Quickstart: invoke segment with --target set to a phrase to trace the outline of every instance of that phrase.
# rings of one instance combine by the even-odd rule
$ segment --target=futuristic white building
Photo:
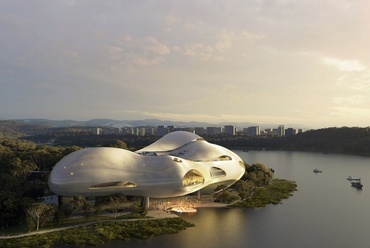
[[[51,172],[49,179],[49,187],[55,193],[62,196],[74,196],[78,195],[89,196],[103,196],[115,193],[158,198],[182,196],[200,190],[211,194],[218,185],[230,186],[241,178],[245,171],[244,163],[241,158],[229,150],[221,146],[209,143],[199,136],[189,132],[179,131],[170,133],[148,146],[135,152],[117,148],[102,147],[96,148],[87,148],[71,153],[58,162]]]

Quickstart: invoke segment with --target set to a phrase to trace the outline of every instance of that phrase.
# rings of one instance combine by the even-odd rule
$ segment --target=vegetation
[[[281,200],[290,197],[297,187],[297,184],[293,181],[282,179],[272,179],[269,184],[259,187],[254,188],[252,192],[248,197],[244,198],[240,201],[232,206],[238,207],[257,208],[263,207],[269,204],[277,204],[281,203]]]
[[[215,198],[215,202],[226,203],[233,203],[232,206],[238,207],[257,208],[265,206],[271,203],[276,204],[280,203],[282,199],[288,198],[297,188],[297,184],[293,181],[282,179],[275,179],[272,171],[262,164],[257,163],[250,165],[246,164],[246,171],[242,178],[230,188],[226,188],[222,185],[216,188],[214,196]],[[234,192],[235,190],[238,196],[238,198]]]
[[[24,224],[27,220],[27,210],[33,213],[30,209],[32,204],[39,203],[41,198],[48,189],[47,181],[49,172],[56,163],[62,158],[71,152],[80,149],[79,147],[61,147],[37,146],[32,142],[24,140],[7,138],[0,138],[0,215],[1,229],[14,225]],[[30,178],[30,171],[39,171],[35,173]]]
[[[49,247],[60,244],[86,245],[95,246],[100,245],[115,239],[128,240],[132,238],[147,239],[159,235],[176,233],[194,225],[180,218],[165,218],[161,219],[155,219],[136,221],[120,221],[100,222],[95,224],[77,227],[60,231],[22,237],[23,238],[11,239],[0,239],[0,247],[4,248],[33,247]]]
[[[215,192],[213,196],[214,197],[214,201],[216,202],[229,204],[239,199],[239,197],[232,192],[223,185],[219,185],[215,190]]]
[[[210,136],[204,137],[207,141],[221,145],[230,148],[237,148],[251,150],[259,150],[263,149],[270,150],[281,150],[306,151],[332,153],[353,154],[370,156],[370,128],[348,127],[341,127],[339,128],[333,127],[331,128],[327,128],[315,130],[311,130],[301,133],[284,137],[270,136],[258,136],[254,137],[242,136]]]

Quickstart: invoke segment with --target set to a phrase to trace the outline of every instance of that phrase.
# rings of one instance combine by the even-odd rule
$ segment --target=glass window
[[[127,188],[136,187],[137,185],[136,183],[130,182],[117,181],[115,182],[110,182],[94,185],[89,187],[91,188],[88,189],[95,189],[112,188]]]
[[[212,178],[216,178],[225,177],[226,176],[226,172],[223,170],[217,167],[211,167],[211,176]]]
[[[223,155],[219,157],[218,160],[223,161],[231,160],[233,159],[229,156],[227,155]]]

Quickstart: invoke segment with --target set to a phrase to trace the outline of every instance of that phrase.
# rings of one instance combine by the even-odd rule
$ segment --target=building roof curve
[[[137,151],[138,153],[143,152],[147,152],[170,151],[178,148],[189,143],[197,140],[198,139],[203,139],[198,135],[190,132],[182,131],[175,131],[177,132],[172,132],[164,136],[155,142],[151,144],[144,148]]]

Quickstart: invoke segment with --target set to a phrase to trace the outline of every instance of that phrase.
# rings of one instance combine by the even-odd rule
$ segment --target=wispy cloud
[[[227,57],[226,53],[231,51],[236,46],[240,46],[240,44],[244,44],[244,46],[264,39],[266,37],[263,35],[255,34],[247,31],[243,31],[239,33],[235,33],[230,31],[223,30],[221,33],[216,36],[213,43],[204,43],[200,42],[191,44],[186,46],[185,51],[185,55],[199,58],[205,60],[227,60],[228,55]]]
[[[359,61],[357,60],[346,60],[335,58],[325,57],[327,58],[323,58],[323,62],[328,65],[336,68],[340,71],[349,72],[359,71],[363,71],[366,70],[366,66]]]

